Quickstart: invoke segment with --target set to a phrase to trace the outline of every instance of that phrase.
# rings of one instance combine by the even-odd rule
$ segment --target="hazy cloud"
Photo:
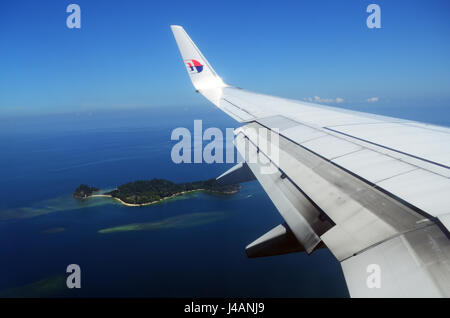
[[[340,97],[334,98],[336,99],[330,98],[320,98],[319,96],[316,96],[312,97],[308,97],[303,99],[310,102],[321,103],[340,103],[344,102],[344,99]]]
[[[372,98],[368,98],[366,101],[370,103],[378,102],[379,101],[379,97],[370,97]]]

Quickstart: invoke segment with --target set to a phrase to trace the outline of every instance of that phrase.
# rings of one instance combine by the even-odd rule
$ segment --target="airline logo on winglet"
[[[185,63],[187,67],[189,72],[192,73],[198,73],[202,72],[203,68],[203,65],[199,62],[198,61],[193,59],[188,59],[190,60],[185,60]]]

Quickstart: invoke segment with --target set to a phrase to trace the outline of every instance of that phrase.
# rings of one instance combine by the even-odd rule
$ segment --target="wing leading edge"
[[[235,146],[246,162],[224,174],[219,180],[247,180],[256,177],[286,222],[247,246],[247,254],[251,257],[273,255],[296,251],[305,251],[309,254],[325,245],[341,263],[351,297],[383,297],[450,296],[450,210],[450,129],[399,119],[351,111],[249,92],[227,85],[216,73],[181,26],[171,26],[193,86],[210,101],[244,126],[236,130]],[[371,286],[368,282],[373,265],[380,266],[381,285]],[[269,150],[261,146],[261,140],[270,145]],[[261,173],[269,167],[270,173]]]

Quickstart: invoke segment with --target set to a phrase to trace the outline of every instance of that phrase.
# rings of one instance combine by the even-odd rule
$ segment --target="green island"
[[[89,187],[89,186],[85,184],[82,184],[76,188],[73,194],[73,197],[79,199],[83,199],[93,195],[94,193],[99,191],[99,189],[94,187]]]
[[[81,199],[85,199],[91,197],[111,197],[117,200],[121,203],[128,206],[139,206],[148,205],[154,203],[173,197],[196,191],[202,191],[213,194],[217,194],[230,195],[236,193],[240,188],[240,184],[228,185],[221,185],[214,179],[200,181],[180,183],[176,183],[163,179],[154,179],[144,181],[144,180],[127,183],[120,186],[114,190],[103,194],[96,194],[99,189],[85,185],[80,185],[73,194],[74,198]]]

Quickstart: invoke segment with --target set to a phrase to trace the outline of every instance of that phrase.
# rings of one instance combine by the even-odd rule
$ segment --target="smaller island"
[[[82,184],[76,188],[73,194],[73,197],[79,199],[83,199],[87,198],[91,196],[95,193],[99,191],[100,191],[100,189],[93,187],[89,187],[89,186],[85,184]]]
[[[115,199],[124,205],[129,206],[142,206],[152,204],[166,199],[196,191],[202,191],[213,194],[230,195],[236,193],[240,188],[240,184],[226,185],[221,185],[214,179],[200,181],[181,183],[176,183],[163,179],[154,179],[150,180],[130,182],[120,186],[113,191],[102,194],[95,194],[100,190],[94,187],[90,187],[83,184],[78,187],[72,195],[78,199],[85,199],[91,197],[110,197]]]

